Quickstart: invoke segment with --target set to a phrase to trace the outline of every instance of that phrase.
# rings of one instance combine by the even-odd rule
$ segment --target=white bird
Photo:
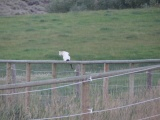
[[[70,59],[69,52],[65,51],[59,51],[59,55],[62,56],[64,61],[70,61]]]
[[[69,53],[70,52],[64,51],[59,51],[59,55],[62,56],[64,61],[70,61],[71,59]],[[73,69],[72,64],[70,64],[72,69]]]

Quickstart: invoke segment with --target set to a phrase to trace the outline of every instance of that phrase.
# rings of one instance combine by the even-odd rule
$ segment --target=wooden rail
[[[78,82],[82,81],[87,80],[91,77],[93,79],[103,78],[117,75],[122,74],[126,73],[124,74],[128,75],[126,74],[132,74],[134,73],[147,71],[156,69],[160,69],[160,65],[155,65],[151,66],[143,67],[128,69],[122,70],[113,71],[104,73],[97,73],[88,75],[84,75],[71,77],[64,78],[50,79],[48,80],[34,81],[22,83],[12,84],[0,85],[0,90],[16,89],[19,88],[31,87],[38,86],[53,84],[64,83],[74,82]]]
[[[52,63],[59,64],[103,64],[105,63],[110,64],[114,64],[118,63],[116,64],[125,63],[160,63],[160,59],[145,59],[143,60],[99,60],[83,61],[70,61],[66,62],[61,60],[0,60],[0,63],[24,63],[39,64],[43,63],[54,64]]]

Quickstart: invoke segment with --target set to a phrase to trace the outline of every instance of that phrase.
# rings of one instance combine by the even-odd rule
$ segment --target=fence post
[[[25,94],[25,111],[30,117],[30,112],[29,108],[30,104],[30,94],[31,93],[27,92]],[[26,82],[30,82],[31,78],[31,64],[30,63],[26,63]],[[26,87],[25,90],[26,91],[30,91],[30,87]]]
[[[12,83],[11,78],[11,63],[7,63],[6,67],[7,65],[6,72],[6,84],[11,84]],[[6,101],[8,108],[10,106],[12,98],[11,96],[6,96]],[[6,90],[7,94],[13,93],[12,92],[12,90]]]
[[[108,92],[108,82],[109,78],[104,78],[103,81],[103,102],[105,107],[107,107],[108,97],[109,99]],[[104,72],[108,72],[109,70],[109,64],[104,63]]]
[[[52,65],[52,78],[55,79],[57,77],[56,72],[56,64],[54,62]],[[55,89],[53,89],[52,92],[52,100],[55,98],[53,97],[57,95],[57,90]],[[56,86],[56,84],[52,84],[52,88],[55,88]]]
[[[15,64],[11,64],[12,76],[12,83],[15,84],[16,82],[16,68]],[[14,94],[16,91],[16,89],[13,89]]]
[[[153,71],[149,70],[147,72],[147,89],[151,89],[152,87],[152,72]]]
[[[81,103],[82,113],[86,113],[89,112],[90,102],[89,95],[90,97],[89,92],[90,94],[89,87],[90,89],[89,84],[89,82],[85,82],[83,83],[82,84],[82,90],[81,94],[82,92],[81,97]],[[85,114],[84,116],[83,114],[81,120],[91,120],[91,118],[90,114]],[[81,75],[84,75],[85,73],[85,65],[83,64],[81,64]]]
[[[80,85],[78,83],[76,86],[76,97],[79,97],[81,93],[80,92]],[[80,74],[80,64],[76,65],[76,76],[79,76]]]
[[[15,64],[11,64],[11,74],[12,84],[16,84],[16,68]],[[12,99],[12,101],[14,104],[19,102],[17,102],[18,100],[18,96],[16,95],[14,95]],[[16,91],[16,89],[12,89],[12,93],[15,93]]]
[[[131,102],[134,96],[134,73],[130,73],[132,74],[129,74],[129,101]],[[134,68],[134,63],[130,63],[129,66],[130,68]]]

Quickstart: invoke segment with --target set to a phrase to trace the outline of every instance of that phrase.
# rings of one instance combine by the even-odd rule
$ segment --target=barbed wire
[[[133,106],[137,105],[142,104],[153,101],[158,100],[160,99],[160,97],[156,98],[155,98],[144,101],[139,102],[127,105],[118,107],[116,107],[108,109],[100,110],[92,111],[84,113],[75,114],[63,116],[55,117],[48,118],[36,119],[29,119],[32,120],[46,120],[55,119],[66,118],[71,117],[82,116],[83,115],[96,113],[105,112],[114,110],[121,109]]]

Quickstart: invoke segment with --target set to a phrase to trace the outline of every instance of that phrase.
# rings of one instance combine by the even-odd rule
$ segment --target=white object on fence
[[[65,51],[59,51],[59,55],[62,56],[64,61],[70,61],[70,59],[69,52]]]

